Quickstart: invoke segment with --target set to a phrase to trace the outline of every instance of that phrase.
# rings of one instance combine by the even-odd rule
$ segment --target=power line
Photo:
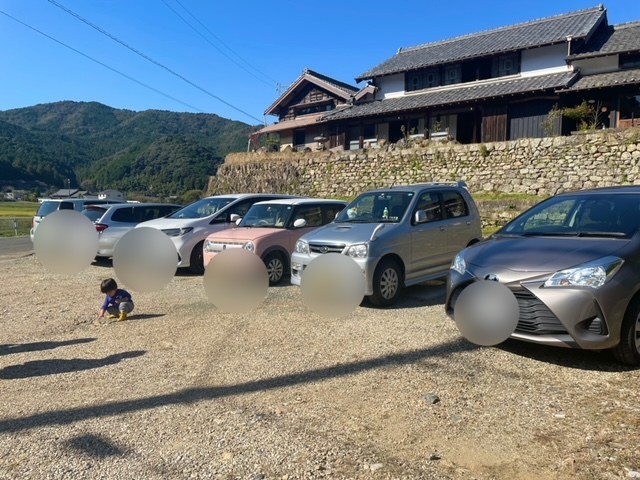
[[[200,113],[205,113],[203,110],[184,102],[170,95],[163,92],[140,81],[88,55],[41,31],[12,16],[4,11],[0,10],[1,13],[15,21],[32,30],[67,48],[92,61],[136,83],[161,95],[185,106]]]
[[[260,123],[264,122],[256,117],[226,101],[193,82],[159,62],[155,60],[116,37],[103,29],[92,23],[88,20],[54,0],[47,0],[51,3],[106,36],[119,43],[123,46],[137,54],[148,61],[162,68],[168,72],[213,98],[241,113],[255,120]]]
[[[259,77],[236,61],[203,35],[181,15],[164,0],[161,1],[177,16],[213,47],[236,65],[260,81],[272,87],[275,86],[276,81],[270,78],[270,77],[251,65],[227,45],[201,22],[178,0],[174,0],[210,34],[248,66],[266,78],[267,78],[273,81],[270,83]]]

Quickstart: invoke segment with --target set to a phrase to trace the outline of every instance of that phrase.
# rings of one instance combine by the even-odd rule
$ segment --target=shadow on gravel
[[[86,434],[84,435],[80,435],[65,442],[64,445],[71,449],[95,458],[106,458],[112,456],[120,456],[125,454],[126,452],[119,448],[108,440],[98,435],[90,434]]]
[[[389,307],[378,307],[371,304],[365,296],[360,306],[367,308],[382,309],[390,310],[412,308],[417,308],[440,305],[444,306],[446,294],[446,283],[438,281],[434,281],[405,288],[402,289],[398,301],[393,305]]]
[[[132,321],[149,319],[162,317],[166,315],[167,314],[162,313],[154,314],[140,314],[132,313],[128,316],[127,320],[131,320]]]
[[[461,338],[432,347],[388,355],[381,357],[270,378],[252,381],[230,386],[191,388],[176,392],[144,398],[42,413],[22,418],[0,420],[0,432],[12,432],[28,430],[45,426],[69,424],[89,419],[114,416],[171,405],[186,404],[219,398],[252,393],[260,391],[278,389],[341,377],[355,375],[361,372],[399,365],[407,365],[426,359],[437,357],[446,357],[480,348],[464,339]]]
[[[58,359],[30,361],[20,365],[15,365],[6,367],[0,370],[0,379],[17,379],[73,372],[98,368],[118,363],[124,359],[137,357],[145,354],[145,351],[132,351],[111,355],[102,359],[72,359],[66,360]]]
[[[98,340],[95,338],[85,338],[83,339],[78,339],[54,342],[54,341],[28,343],[24,344],[10,344],[0,345],[0,356],[19,353],[47,350],[53,349],[66,346],[87,343],[88,343]]]
[[[576,349],[553,347],[509,339],[509,340],[495,347],[514,354],[542,362],[554,364],[558,366],[583,370],[610,372],[624,372],[636,370],[639,367],[634,367],[617,363],[610,352],[606,351],[602,352]]]

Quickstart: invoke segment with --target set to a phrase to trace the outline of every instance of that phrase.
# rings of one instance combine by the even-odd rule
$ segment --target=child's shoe
[[[121,312],[119,317],[118,320],[118,321],[122,321],[127,320],[128,316],[129,315],[125,312]]]
[[[113,319],[118,318],[118,315],[114,314],[110,314],[108,318]]]

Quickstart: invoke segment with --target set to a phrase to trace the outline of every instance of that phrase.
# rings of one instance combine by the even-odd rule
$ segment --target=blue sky
[[[597,1],[479,1],[459,0],[452,2],[405,1],[398,3],[374,0],[347,3],[330,0],[315,2],[306,0],[238,1],[202,0],[0,0],[0,93],[0,111],[65,100],[96,101],[112,107],[138,111],[151,109],[214,114],[252,124],[264,123],[264,112],[278,97],[278,85],[285,89],[307,68],[355,85],[354,78],[394,55],[400,47],[408,47],[597,6]],[[604,4],[608,11],[609,24],[640,20],[640,0],[610,0]],[[65,8],[139,52],[134,52],[61,8]],[[275,117],[267,117],[267,123],[274,123]],[[5,13],[29,26],[16,22]]]

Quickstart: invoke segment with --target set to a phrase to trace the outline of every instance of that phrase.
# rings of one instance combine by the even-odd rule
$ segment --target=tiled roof
[[[298,117],[293,120],[288,120],[266,126],[254,134],[263,134],[286,130],[297,128],[309,125],[316,123],[319,119],[325,115],[325,113],[321,113],[319,114],[307,115]]]
[[[575,59],[586,58],[609,55],[626,52],[635,52],[640,51],[640,22],[634,22],[630,23],[610,26],[595,34],[591,40],[575,54],[568,58]]]
[[[573,72],[562,73],[540,76],[521,77],[498,81],[492,81],[466,86],[448,87],[422,93],[406,95],[402,97],[393,98],[355,105],[326,114],[321,121],[371,116],[407,111],[424,108],[493,98],[516,94],[555,89],[569,86],[577,74]]]
[[[621,70],[613,72],[584,76],[576,81],[568,90],[572,91],[593,89],[621,85],[625,85],[640,84],[640,69],[632,69],[628,70]]]
[[[359,88],[337,80],[306,68],[306,73],[321,80],[326,83],[344,91],[349,94],[355,93],[359,91]]]
[[[303,72],[273,104],[266,109],[265,115],[276,115],[276,107],[290,97],[302,83],[304,81],[311,82],[323,87],[346,100],[360,90],[358,88],[324,75],[320,74],[309,69],[305,69]]]
[[[587,38],[602,21],[606,21],[606,10],[602,7],[588,9],[514,25],[406,49],[401,49],[395,56],[356,78],[356,81],[432,66],[479,57],[514,51],[533,47],[565,42],[568,35],[574,39]]]

